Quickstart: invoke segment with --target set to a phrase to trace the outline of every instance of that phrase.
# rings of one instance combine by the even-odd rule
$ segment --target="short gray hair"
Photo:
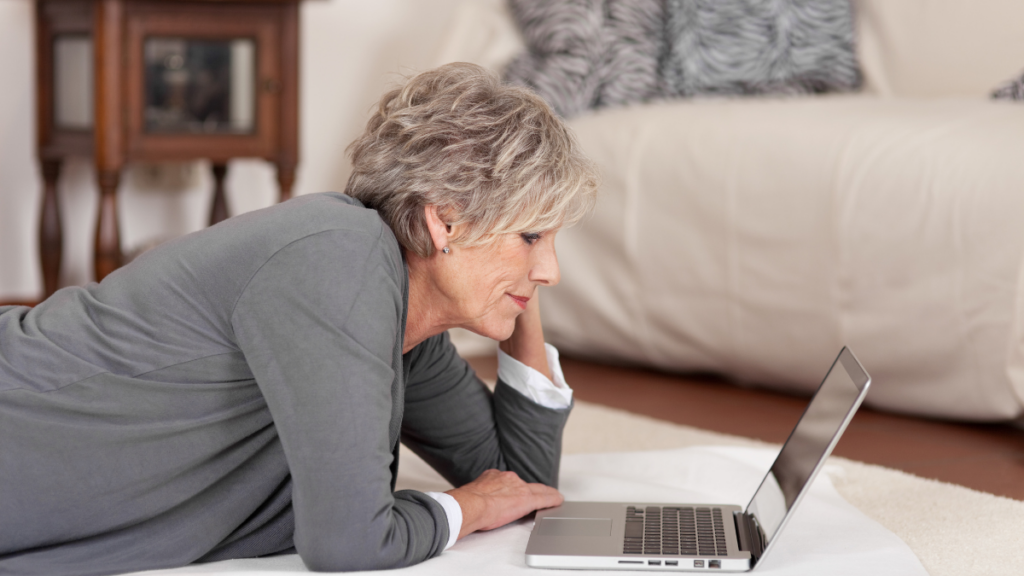
[[[362,135],[348,147],[354,168],[344,192],[379,212],[404,249],[426,258],[435,250],[424,217],[424,206],[435,205],[446,224],[465,224],[466,232],[452,242],[464,246],[485,244],[496,234],[546,231],[574,224],[588,214],[595,204],[598,179],[596,167],[583,155],[573,134],[546,102],[527,88],[504,84],[497,75],[471,63],[452,63],[417,75],[381,98]]]

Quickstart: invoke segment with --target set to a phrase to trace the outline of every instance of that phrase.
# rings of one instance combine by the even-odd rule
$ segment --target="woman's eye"
[[[532,245],[541,238],[541,235],[537,233],[522,233],[521,236],[524,241],[529,245]]]

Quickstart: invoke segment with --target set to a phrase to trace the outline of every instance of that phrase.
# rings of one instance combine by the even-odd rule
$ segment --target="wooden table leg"
[[[296,167],[289,164],[277,163],[277,177],[280,193],[279,202],[284,202],[292,197],[292,188],[294,183]]]
[[[53,294],[59,288],[59,278],[62,256],[62,244],[63,240],[59,204],[57,194],[57,183],[63,161],[50,159],[41,161],[44,184],[39,237],[41,264],[44,288],[44,299]]]
[[[227,165],[214,163],[212,167],[212,171],[215,184],[213,201],[210,214],[209,225],[212,226],[223,220],[227,219],[229,215],[224,185],[224,181],[227,173]]]
[[[100,281],[120,266],[122,262],[117,211],[116,193],[120,177],[119,171],[111,170],[101,170],[98,177],[100,194],[99,211],[96,230],[94,271],[96,282]]]

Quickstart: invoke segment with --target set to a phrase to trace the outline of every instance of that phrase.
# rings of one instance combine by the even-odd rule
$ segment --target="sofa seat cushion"
[[[603,168],[604,180],[594,218],[559,235],[562,282],[543,297],[547,337],[566,353],[654,366],[673,371],[712,371],[743,382],[810,394],[842,345],[850,345],[876,380],[866,404],[912,414],[979,420],[1019,417],[1024,397],[1024,162],[1024,117],[1018,104],[977,99],[916,101],[853,96],[832,96],[809,99],[681,101],[589,114],[571,122],[586,152]]]

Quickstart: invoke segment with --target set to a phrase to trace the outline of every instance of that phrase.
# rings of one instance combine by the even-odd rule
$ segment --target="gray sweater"
[[[447,517],[439,503],[418,491],[394,491],[399,438],[457,487],[489,468],[512,469],[527,481],[556,485],[562,430],[569,411],[542,408],[500,381],[492,397],[442,333],[402,355],[409,281],[396,238],[375,212],[341,194],[317,194],[238,217],[156,248],[97,284],[64,289],[34,308],[0,306],[0,574],[106,574],[297,550],[309,569],[330,571],[392,568],[413,564],[441,553],[448,539]]]

